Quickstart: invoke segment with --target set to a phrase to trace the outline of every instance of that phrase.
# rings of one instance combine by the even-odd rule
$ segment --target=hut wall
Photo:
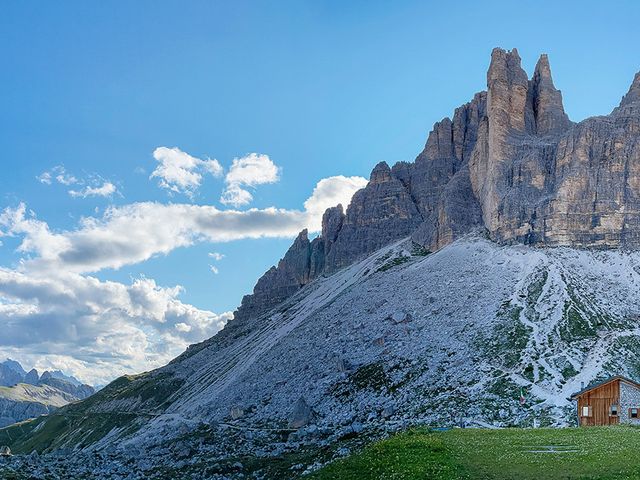
[[[578,414],[580,421],[580,425],[585,426],[608,425],[618,424],[621,409],[620,402],[620,380],[616,379],[590,391],[586,392],[578,397],[577,408],[578,406]],[[619,411],[617,416],[610,416],[610,409],[611,405],[618,405]],[[591,406],[591,416],[582,416],[584,406]]]

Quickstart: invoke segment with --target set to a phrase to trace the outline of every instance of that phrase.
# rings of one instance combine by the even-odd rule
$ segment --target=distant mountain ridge
[[[92,386],[83,384],[73,377],[66,375],[60,371],[44,371],[40,376],[35,368],[27,373],[20,363],[10,359],[0,362],[0,427],[48,413],[68,403],[84,399],[93,394],[95,390]]]
[[[50,385],[68,393],[80,399],[85,398],[96,391],[91,385],[83,384],[73,376],[68,376],[59,370],[53,371],[45,371],[40,375],[36,369],[32,369],[28,372],[24,369],[20,363],[14,360],[6,359],[0,363],[0,386],[12,387],[19,383],[24,383],[37,386],[44,384]]]

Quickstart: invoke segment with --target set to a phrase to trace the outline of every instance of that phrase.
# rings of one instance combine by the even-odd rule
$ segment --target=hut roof
[[[632,385],[640,389],[640,383],[637,382],[621,375],[618,375],[611,377],[600,382],[586,387],[579,391],[571,395],[570,399],[574,400],[579,396],[589,391],[600,387],[616,380],[623,381]]]

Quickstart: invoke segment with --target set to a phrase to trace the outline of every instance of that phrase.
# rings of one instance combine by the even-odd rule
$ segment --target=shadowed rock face
[[[305,228],[299,235],[276,267],[271,267],[257,282],[251,295],[247,295],[242,299],[242,303],[235,315],[236,319],[242,319],[259,316],[287,298],[309,282],[311,278],[311,271],[312,245],[308,238],[308,233]],[[316,275],[318,269],[314,266],[314,272]]]
[[[494,241],[534,244],[608,248],[640,248],[640,73],[636,75],[629,91],[609,116],[595,117],[576,124],[570,121],[563,108],[561,92],[555,88],[547,55],[541,55],[530,80],[522,67],[518,51],[495,48],[487,74],[487,90],[476,94],[471,101],[455,110],[453,119],[445,118],[434,125],[423,150],[413,163],[401,162],[390,168],[384,161],[373,169],[368,186],[355,194],[344,214],[341,206],[328,209],[324,216],[322,234],[310,243],[305,235],[297,239],[283,260],[260,279],[252,296],[246,297],[238,313],[243,317],[249,309],[264,311],[322,273],[331,273],[393,241],[408,236],[429,250],[435,251],[474,229],[484,228]],[[258,309],[254,305],[267,305]]]
[[[422,218],[407,186],[396,176],[385,162],[381,162],[372,171],[368,185],[354,194],[339,231],[327,255],[325,269],[330,272],[350,264],[365,253],[371,252],[397,239],[410,235],[421,222]]]

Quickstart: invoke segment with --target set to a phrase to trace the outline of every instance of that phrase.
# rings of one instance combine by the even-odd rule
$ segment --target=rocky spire
[[[640,113],[640,71],[635,76],[631,86],[627,94],[623,97],[619,106],[614,109],[613,113],[620,115],[620,114],[631,115]]]
[[[324,249],[327,255],[336,239],[341,228],[345,217],[342,205],[340,204],[335,207],[328,208],[324,213],[322,219],[322,232],[321,236],[324,241]]]
[[[370,176],[369,185],[375,185],[380,184],[388,182],[391,178],[391,170],[389,166],[386,162],[382,161],[377,164],[371,172]]]
[[[449,118],[445,118],[434,125],[433,129],[430,133],[425,148],[425,156],[430,159],[445,158],[450,159],[454,157],[453,132],[453,127],[452,122]]]
[[[519,131],[529,131],[533,125],[533,112],[527,110],[527,95],[529,84],[527,75],[521,66],[521,59],[516,48],[510,51],[497,48],[492,53],[490,66],[487,75],[488,97],[488,115],[493,127],[501,130],[510,128]]]
[[[562,95],[560,91],[555,88],[551,75],[551,71],[547,55],[542,53],[536,65],[533,77],[530,83],[530,94],[531,102],[535,119],[536,133],[542,135],[561,132],[567,129],[571,123],[563,108]]]

